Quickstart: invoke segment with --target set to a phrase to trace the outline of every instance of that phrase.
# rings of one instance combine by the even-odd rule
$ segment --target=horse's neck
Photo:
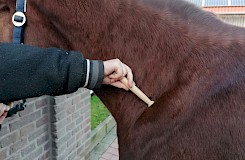
[[[134,73],[134,78],[138,87],[144,91],[152,100],[156,100],[168,91],[173,90],[178,80],[176,76],[179,71],[184,69],[179,67],[180,63],[184,63],[184,58],[188,56],[192,51],[192,40],[186,36],[185,32],[190,32],[186,23],[172,19],[170,13],[163,15],[159,12],[149,8],[140,6],[133,2],[125,1],[103,1],[92,0],[88,1],[75,1],[64,6],[58,7],[52,4],[53,8],[46,6],[43,10],[44,17],[48,17],[50,22],[59,34],[57,41],[63,41],[56,45],[67,49],[78,50],[82,52],[86,58],[99,59],[105,59],[118,58],[131,67]],[[119,124],[119,128],[127,130],[146,109],[147,105],[130,92],[128,92],[115,88],[107,87],[98,92],[99,96],[111,112]],[[186,78],[193,73],[185,72]],[[67,44],[63,45],[64,41]],[[56,1],[51,2],[56,3]]]
[[[134,73],[134,78],[137,86],[141,89],[154,101],[167,91],[173,88],[177,80],[174,78],[179,68],[177,67],[181,62],[188,52],[185,51],[190,45],[185,44],[186,40],[182,35],[182,31],[171,26],[173,19],[168,19],[169,15],[165,19],[159,13],[128,1],[108,1],[106,2],[94,0],[88,1],[75,1],[64,6],[57,7],[53,4],[53,8],[49,5],[45,3],[40,3],[33,1],[38,6],[46,5],[39,9],[52,25],[51,29],[55,28],[54,36],[58,33],[57,39],[50,42],[56,42],[58,47],[64,47],[67,49],[78,50],[82,52],[86,58],[99,59],[105,59],[118,58],[131,67]],[[133,124],[141,114],[146,109],[147,105],[130,92],[114,88],[103,88],[98,94],[111,112],[115,118],[125,130],[129,127],[129,124]],[[48,37],[44,43],[50,40]],[[52,1],[52,3],[56,3],[58,1]]]

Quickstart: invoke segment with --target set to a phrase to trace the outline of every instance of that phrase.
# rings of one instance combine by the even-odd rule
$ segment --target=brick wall
[[[48,159],[67,160],[80,159],[78,160],[88,159],[88,150],[90,143],[90,95],[88,90],[84,89],[79,89],[78,91],[72,94],[55,97],[45,96],[28,99],[26,109],[13,117],[5,119],[0,132],[0,160],[43,160]]]

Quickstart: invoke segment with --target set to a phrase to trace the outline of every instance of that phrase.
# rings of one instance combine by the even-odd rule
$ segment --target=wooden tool
[[[148,108],[149,107],[155,102],[153,101],[151,101],[139,88],[134,85],[133,86],[132,88],[128,87],[128,81],[125,77],[120,81],[126,86],[136,95],[147,104],[148,104]]]

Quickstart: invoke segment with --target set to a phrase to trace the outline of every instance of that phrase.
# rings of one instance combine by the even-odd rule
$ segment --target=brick
[[[76,144],[77,142],[76,147],[84,146],[82,145],[84,145],[85,137],[83,136],[82,138],[78,139],[76,139]]]
[[[43,126],[45,127],[42,127],[37,130],[33,133],[29,135],[28,140],[31,141],[35,139],[41,135],[46,132],[48,132],[48,126]]]
[[[20,136],[23,137],[21,136],[26,136],[31,133],[35,131],[35,124],[33,123],[29,124],[28,125],[21,128],[20,129]]]
[[[58,126],[53,126],[52,129],[52,133],[51,131],[52,135],[52,138],[56,139],[62,137],[65,133],[66,135],[66,128],[65,127],[61,128],[55,128]]]
[[[61,95],[63,96],[57,96],[53,99],[55,99],[55,104],[59,104],[65,102],[67,100],[66,95]]]
[[[102,156],[102,158],[106,158],[104,159],[109,160],[111,159],[113,155],[109,153],[105,152]]]
[[[50,106],[56,105],[56,102],[55,97],[51,96],[49,96],[49,105],[52,105]]]
[[[87,110],[84,115],[85,119],[86,118],[90,117],[91,113],[90,110]]]
[[[119,156],[116,156],[114,154],[110,160],[119,160]]]
[[[79,130],[78,134],[76,134],[76,138],[77,140],[83,137],[85,137],[85,135],[84,135],[82,130]]]
[[[42,119],[37,120],[36,125],[37,129],[38,128],[43,125],[45,124],[48,125],[49,117],[50,116],[46,115],[41,118]]]
[[[88,148],[89,148],[90,144],[91,146],[91,142],[90,138],[87,138],[87,141],[85,143],[85,147]]]
[[[0,159],[3,160],[7,158],[7,151],[9,150],[5,149],[4,150],[0,150]]]
[[[100,142],[111,144],[114,142],[115,138],[115,136],[110,134],[106,134],[108,135]]]
[[[8,122],[18,121],[19,119],[19,114],[15,114],[13,115],[11,116],[13,117],[7,117],[9,118],[5,119],[5,123]]]
[[[71,122],[73,123],[68,124],[66,128],[67,133],[68,132],[72,130],[74,127],[75,129],[75,122]]]
[[[76,139],[75,136],[72,136],[67,143],[67,147],[69,148],[72,144],[76,143]]]
[[[76,96],[72,98],[72,103],[73,105],[78,103],[82,100],[81,99],[79,95]],[[74,107],[74,109],[75,109],[75,108]]]
[[[83,146],[79,146],[81,147],[77,147],[77,154],[79,154],[83,151],[85,147]]]
[[[71,123],[72,121],[72,116],[68,116],[67,119],[67,124]]]
[[[30,155],[25,158],[25,160],[34,160],[35,159],[42,154],[42,148],[40,148],[38,149],[30,154]]]
[[[67,123],[67,119],[64,117],[63,119],[55,123],[54,123],[58,129],[65,128],[65,126]]]
[[[35,103],[36,109],[38,109],[47,105],[48,105],[49,99],[46,97],[45,97],[41,98],[41,99],[36,101]]]
[[[10,146],[10,154],[12,154],[23,148],[24,148],[25,145],[27,145],[27,138],[23,138],[21,139],[13,144],[13,145]]]
[[[107,132],[109,132],[116,124],[116,123],[113,117],[111,116],[110,116],[105,120],[108,120],[107,125]],[[115,130],[114,135],[116,135],[116,131]]]
[[[48,159],[46,158],[51,157],[51,153],[52,152],[48,151],[43,155],[45,155],[45,159]]]
[[[13,131],[18,129],[29,123],[34,122],[32,121],[41,117],[41,111],[39,111],[41,110],[37,111],[33,113],[30,115],[22,117],[21,119],[12,123],[10,123],[10,131]]]
[[[53,155],[56,156],[61,155],[67,147],[67,145],[65,144],[62,145],[57,147],[58,146],[53,146],[54,150],[53,148]]]
[[[11,144],[17,142],[20,137],[19,132],[15,131],[17,132],[14,132],[2,139],[0,143],[2,148],[3,148],[10,145]]]
[[[74,120],[78,118],[79,118],[79,112],[76,112],[72,114],[72,120]]]
[[[80,110],[84,105],[85,107],[85,102],[84,101],[80,101],[80,102],[76,104],[76,110]]]
[[[88,97],[84,97],[84,99],[83,99],[85,103],[86,104],[90,104],[91,100],[91,97],[89,95]]]
[[[85,89],[79,89],[78,92],[69,95],[59,96],[61,103],[57,104],[58,100],[52,97],[43,97],[35,98],[30,101],[28,100],[29,105],[28,109],[18,114],[12,119],[7,119],[7,123],[5,132],[3,138],[7,137],[10,131],[15,131],[19,129],[20,138],[25,138],[24,142],[20,140],[18,140],[7,148],[7,154],[11,152],[11,157],[7,156],[8,158],[17,159],[33,159],[37,160],[56,159],[68,160],[75,159],[79,157],[80,160],[84,159],[84,160],[88,159],[88,150],[90,130],[88,129],[90,125],[88,124],[90,120],[88,116],[85,120],[85,116],[87,116],[90,111],[90,99],[89,90]],[[53,117],[55,123],[51,123],[51,135],[53,140],[55,144],[49,141],[50,138],[48,133],[49,131],[49,126],[46,126],[45,124],[52,121],[44,121],[49,118],[49,113],[51,114],[50,118]],[[28,150],[28,146],[35,143],[35,147],[29,147],[33,149],[28,155],[21,156],[21,153],[24,153],[24,149]],[[77,153],[77,149],[84,153],[80,158]],[[39,112],[40,117],[36,118],[31,116],[36,113]],[[77,148],[77,141],[80,141],[80,146]],[[47,106],[51,104],[53,105],[58,104],[58,105],[49,107]],[[50,150],[54,151],[55,155],[52,155]],[[81,128],[83,123],[85,128]],[[3,132],[3,128],[0,133],[1,135]],[[50,148],[53,144],[54,149]],[[0,145],[2,143],[0,137]],[[21,147],[21,143],[25,147]],[[88,100],[83,101],[84,98]],[[81,113],[82,109],[85,111]],[[22,117],[18,117],[19,114]],[[17,121],[21,121],[18,124]],[[76,139],[77,136],[80,139]],[[31,117],[30,119],[26,117]],[[76,126],[76,122],[78,123]],[[25,145],[25,141],[27,144]]]
[[[44,146],[44,151],[45,151],[51,148],[49,140]]]
[[[115,155],[119,155],[118,151],[119,150],[111,147],[109,147],[107,151],[107,152],[112,154]]]
[[[86,126],[90,126],[90,121],[89,123],[85,121],[82,122],[82,126],[83,130]]]
[[[34,98],[30,98],[26,99],[26,102],[27,104],[32,103],[38,99],[35,97]]]
[[[62,146],[60,145],[66,144],[67,141],[71,138],[71,134],[69,133],[65,135],[59,139],[56,140],[56,145],[58,146]]]
[[[43,154],[37,159],[40,160],[45,160],[46,158],[45,159],[45,154]]]
[[[76,121],[76,125],[78,125],[82,123],[84,118],[82,117],[84,116],[80,116]]]
[[[89,150],[85,148],[81,151],[82,150],[77,151],[77,155],[78,155],[84,159],[84,160],[89,158]],[[87,158],[87,156],[88,156],[88,157]]]
[[[29,145],[28,146],[21,150],[21,155],[24,157],[29,154],[36,149],[35,143],[33,143]]]
[[[25,109],[24,110],[19,112],[20,116],[22,117],[26,115],[28,115],[32,113],[34,109],[34,103],[28,103]]]
[[[64,159],[68,159],[68,156],[71,152],[72,154],[73,148],[71,146],[70,148],[66,148],[64,152],[61,152],[63,153],[59,156],[64,157]]]
[[[45,107],[42,109],[42,115],[48,114],[49,112],[49,106]]]
[[[86,106],[82,106],[81,110],[81,114],[83,114],[88,111],[90,110],[90,105],[84,105]]]
[[[54,106],[50,108],[50,112],[52,116],[53,115],[57,114],[62,111],[64,111],[65,107],[65,105],[64,107],[65,102],[59,105],[54,105]]]
[[[118,143],[113,142],[111,145],[112,148],[118,149],[119,147],[118,148]]]
[[[0,132],[0,142],[2,137],[8,135],[6,134],[10,133],[9,129],[7,125],[3,124],[1,129]]]
[[[73,151],[68,157],[68,160],[74,160],[76,156],[76,152]]]
[[[9,156],[7,160],[21,160],[20,152],[19,152],[15,154],[10,157]]]
[[[56,158],[56,160],[66,160],[66,156],[68,155],[62,154],[60,156],[59,154]]]
[[[67,108],[69,107],[72,106],[72,100],[67,100],[64,105],[66,109]]]
[[[55,116],[57,120],[57,122],[64,119],[66,116],[66,112],[64,111],[66,110],[62,111],[56,115]]]
[[[84,133],[90,132],[91,128],[89,124],[84,128]]]
[[[49,140],[49,134],[46,134],[40,138],[37,139],[37,145],[39,146],[43,144]]]
[[[68,107],[66,112],[68,116],[70,114],[71,114],[75,112],[75,105],[70,106],[69,109]]]
[[[68,94],[65,96],[69,99],[77,95],[77,92],[73,92],[73,93]]]

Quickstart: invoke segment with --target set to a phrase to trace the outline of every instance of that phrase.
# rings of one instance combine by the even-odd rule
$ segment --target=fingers
[[[113,83],[110,84],[113,86],[118,87],[116,88],[121,88],[127,91],[130,89],[122,83],[123,82],[117,81]]]
[[[103,83],[104,84],[115,86],[115,87],[124,89],[128,91],[129,90],[127,86],[126,86],[120,81],[114,80],[116,79],[110,79],[109,77],[105,77],[107,78],[104,78]]]
[[[10,108],[8,108],[10,107],[2,103],[0,103],[0,116],[4,114],[2,113],[9,111]]]
[[[133,74],[131,69],[125,64],[124,64],[127,71],[127,73],[128,85],[131,89],[133,86],[133,82],[134,84],[133,79]]]
[[[114,61],[115,65],[114,63],[115,68],[113,73],[109,75],[109,78],[114,79],[120,80],[121,79],[126,76],[127,72],[125,65],[126,64],[124,64],[119,60],[117,59]]]
[[[7,111],[9,111],[10,107],[2,103],[0,103],[0,125],[2,123],[5,118],[7,114]]]
[[[128,86],[131,88],[133,85],[134,84],[133,79],[133,75],[132,71],[130,67],[123,63],[118,59],[111,59],[113,60],[108,60],[103,62],[104,64],[104,77],[103,84],[109,84],[119,88],[124,88],[122,89],[128,90]],[[121,84],[120,80],[127,75],[128,83],[128,84],[126,87],[122,82]]]

